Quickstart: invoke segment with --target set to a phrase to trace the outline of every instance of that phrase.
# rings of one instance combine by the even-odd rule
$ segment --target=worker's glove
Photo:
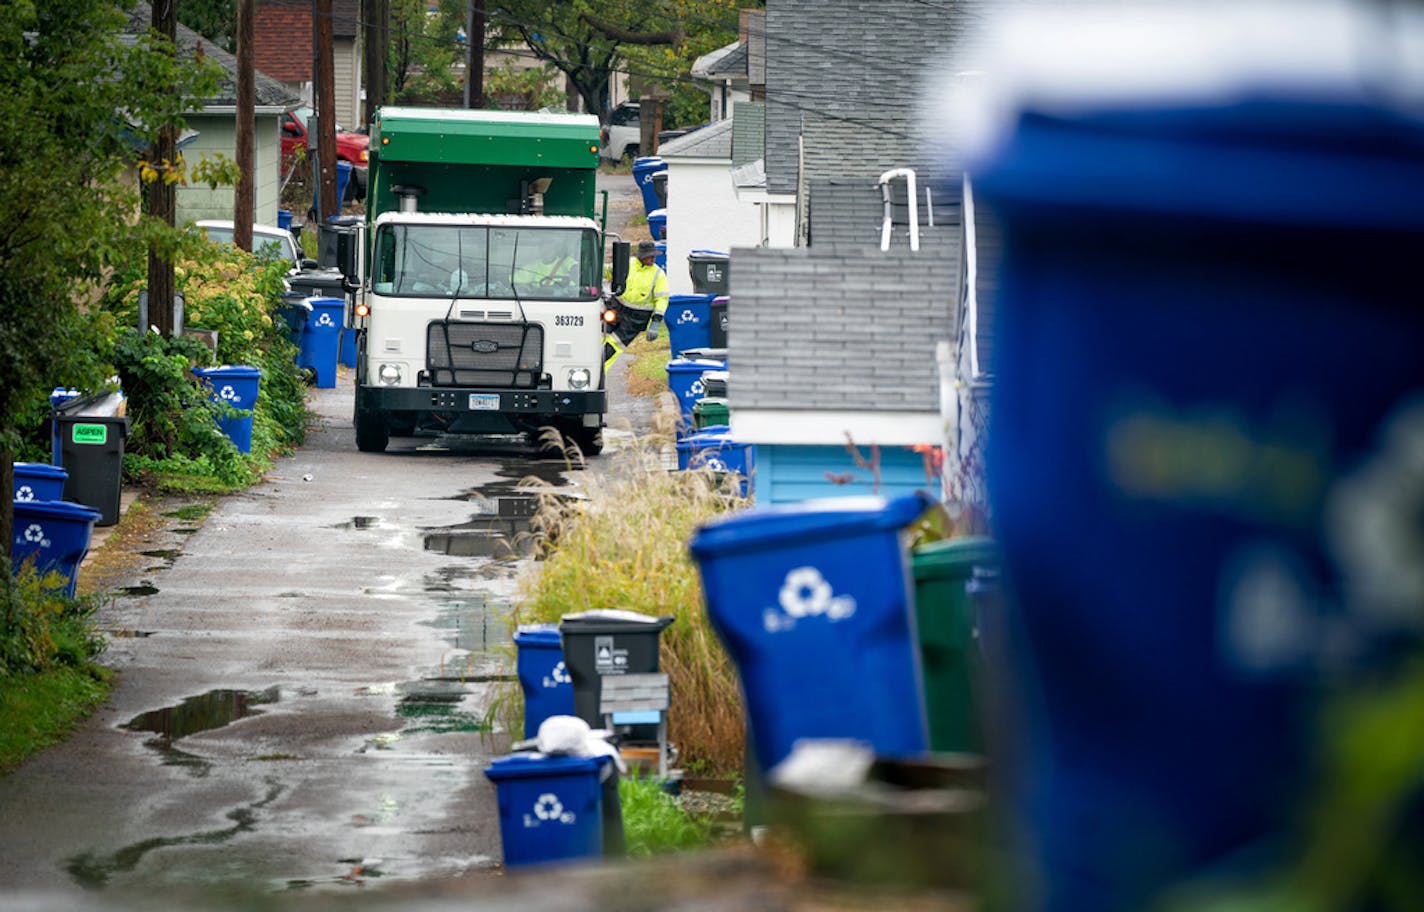
[[[647,330],[647,337],[649,341],[655,341],[658,337],[663,319],[663,315],[655,313],[651,316]]]

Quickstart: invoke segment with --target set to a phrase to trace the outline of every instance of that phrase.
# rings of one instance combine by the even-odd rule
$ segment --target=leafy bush
[[[91,619],[100,604],[95,597],[69,598],[65,593],[67,580],[57,572],[40,574],[28,563],[12,574],[9,558],[0,555],[0,678],[45,671],[60,667],[79,667],[104,650],[104,639],[93,630]]]

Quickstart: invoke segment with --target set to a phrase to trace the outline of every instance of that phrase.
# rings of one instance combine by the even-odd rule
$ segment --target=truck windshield
[[[588,300],[599,296],[601,258],[596,231],[581,228],[429,225],[382,225],[377,232],[374,251],[373,290],[377,294],[441,298],[503,298],[565,300]]]

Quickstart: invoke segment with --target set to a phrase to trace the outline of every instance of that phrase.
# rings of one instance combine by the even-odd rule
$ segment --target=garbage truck
[[[600,452],[606,408],[604,352],[609,294],[603,292],[604,231],[595,218],[595,179],[599,158],[599,122],[585,115],[383,106],[371,126],[366,218],[350,228],[353,237],[341,258],[349,298],[348,325],[356,328],[355,439],[361,452],[383,452],[393,435],[526,433],[536,440],[551,426],[589,455]],[[628,257],[615,254],[612,287],[620,288]]]

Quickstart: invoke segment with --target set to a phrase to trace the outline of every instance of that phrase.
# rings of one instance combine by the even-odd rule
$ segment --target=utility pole
[[[314,105],[318,121],[317,152],[319,164],[319,218],[318,231],[328,217],[339,214],[339,204],[336,194],[336,169],[333,36],[333,0],[313,0],[314,39]]]
[[[176,209],[176,185],[166,180],[169,168],[176,167],[177,149],[177,128],[171,125],[164,125],[151,149],[151,163],[160,172],[148,189],[149,214],[170,228],[175,225]],[[174,331],[173,301],[175,289],[173,263],[151,244],[148,255],[148,299],[150,303],[150,322],[162,336],[171,336]],[[153,0],[151,11],[151,25],[158,34],[166,39],[166,52],[176,55],[176,0]]]
[[[236,160],[238,171],[234,205],[234,245],[250,253],[254,247],[252,231],[255,220],[255,171],[254,167],[255,147],[255,89],[254,38],[255,0],[238,0],[237,20],[236,137]]]
[[[485,39],[485,0],[469,0],[469,14],[467,22],[467,46],[466,77],[464,89],[464,104],[467,109],[477,109],[485,107],[484,94],[484,61]]]
[[[386,99],[386,68],[389,49],[389,0],[364,0],[363,28],[365,36],[364,47],[366,98],[364,108],[364,122],[368,125],[374,124],[376,110],[384,104]]]

